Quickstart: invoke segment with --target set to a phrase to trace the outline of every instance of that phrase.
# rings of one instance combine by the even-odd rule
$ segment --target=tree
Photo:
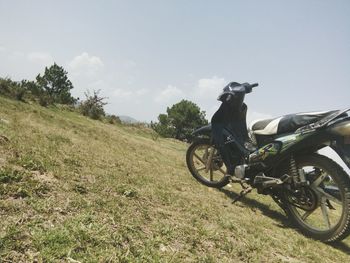
[[[93,95],[92,96],[88,90],[85,94],[86,98],[86,100],[81,103],[79,107],[80,110],[82,114],[96,120],[101,118],[106,115],[105,114],[104,107],[107,103],[103,101],[107,98],[101,97],[99,97],[99,91],[93,91]]]
[[[175,138],[181,140],[190,140],[192,131],[196,128],[204,125],[208,123],[205,117],[205,112],[200,110],[200,108],[194,103],[190,101],[183,100],[178,103],[173,105],[171,108],[167,107],[167,114],[159,114],[157,123],[152,123],[151,126],[157,133],[164,137]]]
[[[67,76],[67,71],[65,71],[63,67],[59,67],[55,62],[54,65],[50,66],[49,68],[45,67],[45,71],[43,77],[39,74],[36,78],[37,85],[44,90],[47,95],[48,95],[52,102],[64,104],[72,104],[76,102],[76,99],[71,96],[70,90],[74,88]]]

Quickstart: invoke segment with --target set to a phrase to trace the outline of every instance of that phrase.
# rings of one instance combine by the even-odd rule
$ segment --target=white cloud
[[[29,61],[42,65],[49,66],[52,64],[53,64],[54,60],[50,53],[44,52],[32,52],[28,54],[26,56]]]
[[[46,52],[39,51],[35,52],[24,52],[20,50],[16,50],[2,46],[0,46],[0,53],[1,57],[0,62],[0,71],[4,76],[8,76],[12,78],[17,80],[24,79],[33,79],[37,74],[42,72],[45,66],[49,66],[53,64],[54,61],[50,53]]]
[[[146,94],[150,91],[149,90],[145,88],[137,89],[139,90],[133,91],[119,88],[117,89],[116,89],[112,92],[113,96],[114,97],[122,99],[127,99],[132,97],[136,99],[137,98]]]
[[[104,80],[99,79],[99,80],[94,81],[90,82],[88,86],[89,86],[89,88],[96,90],[102,89],[105,85],[106,87],[106,84]]]
[[[133,94],[133,92],[131,91],[118,88],[117,90],[116,88],[113,92],[113,96],[118,98],[122,98],[123,99],[131,97]]]
[[[82,54],[75,57],[70,61],[68,65],[71,70],[76,73],[86,72],[91,73],[92,73],[99,70],[104,67],[104,64],[100,58],[96,56],[89,55],[87,52],[83,52]]]
[[[140,88],[142,89],[136,90],[135,94],[138,96],[141,96],[146,94],[150,91],[149,90],[145,88]]]
[[[83,97],[84,92],[89,89],[98,90],[104,92],[107,87],[109,83],[108,79],[104,73],[103,68],[104,68],[104,64],[100,58],[96,56],[90,55],[86,52],[83,53],[74,57],[71,61],[67,63],[67,67],[69,74],[69,76],[73,83],[74,87],[72,93],[76,96]]]
[[[154,99],[155,102],[160,103],[174,102],[174,100],[184,96],[184,95],[183,91],[174,86],[170,85],[168,85],[168,87],[164,90],[159,93]]]
[[[11,51],[13,52],[9,52],[9,58],[12,59],[17,60],[21,60],[25,59],[25,53],[24,53],[20,51]]]
[[[250,123],[255,120],[260,120],[273,118],[274,117],[270,115],[265,113],[257,112],[253,110],[251,110],[250,111],[249,106],[248,104],[247,121],[248,126],[249,124]]]
[[[131,60],[126,60],[124,63],[124,67],[127,69],[131,69],[135,68],[137,64],[136,63],[135,61]]]
[[[187,92],[187,98],[196,103],[200,108],[206,112],[206,118],[210,120],[212,116],[220,106],[220,102],[216,101],[218,96],[222,90],[227,84],[227,81],[223,78],[218,77],[214,76],[210,78],[202,78],[198,80],[195,84],[189,85],[193,87]]]
[[[203,78],[198,80],[197,87],[195,88],[195,92],[197,96],[213,98],[213,97],[217,96],[227,83],[227,81],[223,78],[219,78],[215,76],[211,78]]]

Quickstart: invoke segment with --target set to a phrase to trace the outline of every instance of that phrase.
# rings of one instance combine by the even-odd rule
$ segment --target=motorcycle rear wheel
[[[229,178],[225,176],[226,172],[226,167],[223,162],[218,150],[215,145],[211,144],[210,139],[206,138],[199,138],[192,143],[188,149],[186,155],[186,160],[187,166],[191,173],[194,178],[201,183],[209,187],[217,188],[221,188],[229,183]]]
[[[317,154],[299,157],[296,161],[298,169],[303,169],[310,184],[300,191],[304,192],[304,196],[297,197],[286,194],[284,200],[287,214],[291,220],[305,235],[327,243],[335,242],[346,238],[350,233],[350,179],[346,172],[336,163],[327,157]]]

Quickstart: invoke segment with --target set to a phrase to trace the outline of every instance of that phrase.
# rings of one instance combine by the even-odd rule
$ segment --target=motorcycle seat
[[[337,111],[324,111],[322,112],[313,112],[290,114],[286,115],[275,118],[262,120],[253,121],[250,125],[250,131],[257,135],[274,135],[293,132],[299,128],[317,121]]]

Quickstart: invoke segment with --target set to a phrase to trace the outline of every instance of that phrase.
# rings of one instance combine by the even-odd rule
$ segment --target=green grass
[[[202,186],[193,179],[187,170],[185,162],[186,143],[157,138],[149,129],[108,124],[92,120],[65,109],[57,107],[43,108],[36,105],[13,101],[0,97],[0,135],[8,139],[0,139],[0,262],[69,262],[73,260],[84,262],[349,262],[350,238],[334,247],[307,238],[291,227],[282,211],[267,197],[253,193],[234,206],[230,203],[239,191],[239,187],[227,187],[220,191]]]

